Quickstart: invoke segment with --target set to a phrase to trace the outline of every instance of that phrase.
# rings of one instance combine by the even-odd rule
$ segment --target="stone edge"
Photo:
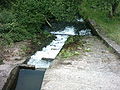
[[[13,89],[15,87],[15,84],[19,73],[20,69],[28,69],[35,70],[35,67],[31,65],[21,64],[17,65],[19,66],[14,67],[10,73],[9,78],[8,76],[7,80],[4,85],[2,89],[3,90],[9,90]],[[12,88],[12,87],[13,87],[13,88]]]
[[[93,35],[94,35],[98,36],[102,41],[103,39],[103,41],[108,47],[112,48],[112,51],[118,55],[120,58],[120,45],[119,45],[114,41],[110,39],[101,32],[102,28],[99,28],[101,27],[97,25],[96,22],[90,19],[87,19],[86,21],[89,26],[92,30]]]

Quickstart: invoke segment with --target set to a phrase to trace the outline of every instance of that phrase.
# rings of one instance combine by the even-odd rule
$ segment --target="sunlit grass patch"
[[[70,37],[69,37],[64,46],[58,57],[63,58],[68,58],[76,55],[80,55],[84,48],[84,45],[85,41],[83,41],[81,36],[72,36]]]

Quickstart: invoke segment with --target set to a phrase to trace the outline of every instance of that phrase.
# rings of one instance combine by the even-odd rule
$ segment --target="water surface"
[[[46,70],[33,70],[25,69],[21,69],[19,73],[17,84],[15,90],[40,90],[41,88],[42,83],[45,71]]]

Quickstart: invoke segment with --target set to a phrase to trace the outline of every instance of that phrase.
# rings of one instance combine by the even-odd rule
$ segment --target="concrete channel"
[[[44,49],[43,47],[43,51],[39,51],[37,52],[32,56],[31,57],[27,63],[28,64],[23,64],[19,65],[12,70],[8,79],[2,90],[41,90],[41,87],[44,76],[44,74],[46,70],[50,66],[52,62],[56,57],[62,48],[65,42],[69,36],[70,35],[76,35],[74,31],[74,27],[67,27],[67,30],[69,31],[52,32],[51,33],[55,34],[57,37],[57,39],[52,41],[51,44],[47,46]],[[113,41],[109,42],[108,42],[109,40],[105,38],[101,35],[100,34],[97,30],[96,28],[90,20],[86,20],[87,24],[90,29],[88,29],[88,31],[87,35],[89,35],[91,29],[92,34],[100,37],[109,47],[113,48],[114,52],[118,54],[120,57],[120,52],[118,48],[120,48],[119,45],[114,45],[110,43]],[[84,30],[81,30],[82,31],[78,33],[81,35],[86,35]],[[54,43],[58,43],[61,39],[63,41],[59,43],[61,44],[58,44],[59,48],[58,47],[56,48],[57,45]],[[70,31],[71,33],[67,32]],[[49,50],[49,52],[46,51]],[[63,37],[64,35],[64,39]]]

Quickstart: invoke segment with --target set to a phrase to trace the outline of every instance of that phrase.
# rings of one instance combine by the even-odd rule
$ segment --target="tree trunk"
[[[112,16],[115,16],[116,14],[117,9],[119,4],[119,2],[114,2],[112,5],[112,9],[111,13],[112,11]]]

